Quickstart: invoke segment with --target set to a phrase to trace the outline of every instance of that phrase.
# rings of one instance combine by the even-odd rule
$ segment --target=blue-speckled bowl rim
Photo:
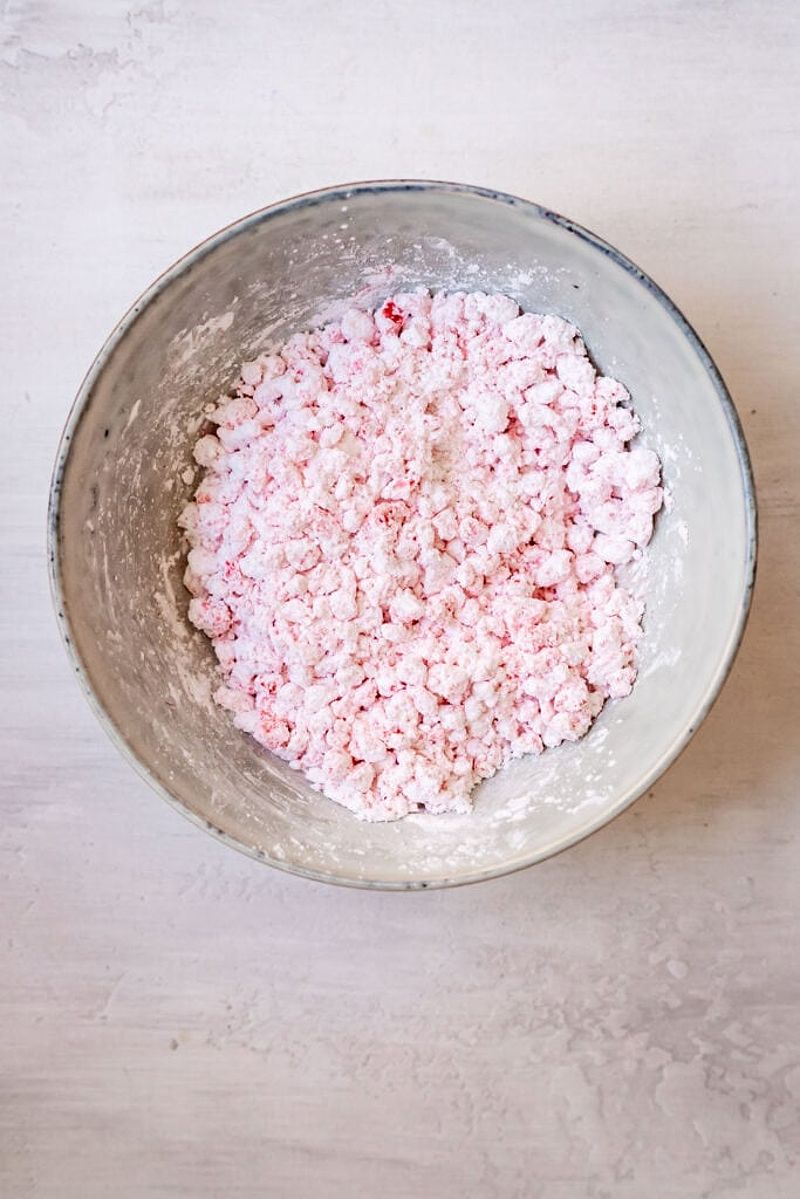
[[[729,674],[743,636],[751,605],[757,562],[757,507],[752,467],[741,423],[732,399],[709,352],[684,315],[655,282],[626,256],[601,238],[566,217],[520,197],[482,187],[436,180],[378,180],[353,183],[302,193],[253,212],[218,231],[174,263],[147,288],[117,324],[92,363],[76,395],[59,442],[49,493],[47,545],[50,588],[64,647],[88,702],[111,741],[144,780],[171,806],[226,845],[288,873],[321,882],[367,889],[406,891],[463,885],[508,875],[560,853],[609,823],[646,792],[683,751],[714,704]],[[74,434],[83,416],[90,395],[109,358],[141,312],[171,284],[216,247],[261,222],[292,209],[346,201],[359,192],[420,192],[473,195],[505,206],[522,207],[584,241],[625,270],[655,297],[690,343],[711,380],[733,436],[740,465],[747,524],[747,552],[739,620],[727,652],[710,683],[697,717],[653,766],[641,785],[586,826],[519,862],[454,878],[398,881],[339,877],[269,858],[262,850],[246,845],[190,810],[161,783],[132,749],[95,694],[85,665],[75,647],[64,595],[58,542],[61,485]]]

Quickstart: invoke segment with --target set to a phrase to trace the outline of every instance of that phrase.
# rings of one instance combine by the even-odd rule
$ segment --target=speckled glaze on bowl
[[[52,485],[49,519],[51,579],[58,618],[74,669],[96,713],[122,752],[165,799],[225,842],[277,867],[330,883],[401,889],[454,885],[501,875],[547,858],[606,823],[648,788],[683,748],[709,709],[730,668],[748,613],[755,568],[756,508],[747,449],[732,402],[710,357],[681,314],[655,284],[619,252],[570,221],[524,200],[478,188],[438,182],[394,181],[351,185],[303,195],[252,214],[210,238],[165,273],[123,318],[99,354],[77,396],[59,449]],[[390,292],[418,286],[507,292],[527,310],[555,312],[578,325],[599,368],[626,384],[645,427],[641,438],[661,455],[669,498],[644,565],[629,581],[646,589],[647,608],[639,678],[631,696],[606,708],[586,739],[514,764],[480,787],[471,817],[414,816],[391,824],[366,824],[311,790],[298,775],[238,731],[210,700],[214,661],[209,642],[186,621],[182,550],[175,519],[195,486],[187,470],[203,404],[229,388],[241,361],[294,332],[332,317],[353,294],[374,305]]]

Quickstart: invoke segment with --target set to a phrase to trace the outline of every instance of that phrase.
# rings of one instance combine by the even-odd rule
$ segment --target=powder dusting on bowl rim
[[[730,672],[749,617],[756,572],[758,532],[756,495],[751,463],[741,423],[732,398],[708,350],[681,311],[646,273],[609,243],[569,219],[525,199],[483,187],[436,180],[379,180],[352,183],[303,193],[255,211],[221,229],[175,262],[147,288],[114,328],[88,370],[78,390],[60,438],[49,491],[47,534],[48,577],[59,629],[71,665],[92,710],[115,746],[142,778],[173,808],[232,848],[287,872],[317,881],[365,889],[416,890],[468,884],[506,875],[558,854],[610,822],[652,786],[688,744],[710,710]],[[531,212],[540,219],[562,228],[613,261],[648,291],[665,310],[691,346],[712,383],[732,435],[740,467],[746,522],[746,559],[744,565],[744,586],[738,620],[692,723],[661,756],[638,786],[623,794],[612,809],[556,844],[544,847],[524,861],[480,871],[456,879],[445,877],[434,880],[396,880],[350,879],[304,868],[269,856],[256,847],[245,844],[191,810],[161,783],[134,751],[95,695],[84,663],[73,641],[63,588],[59,544],[61,484],[75,433],[87,409],[89,398],[111,355],[144,309],[167,287],[220,245],[261,222],[286,211],[332,202],[345,203],[356,194],[390,192],[398,194],[424,192],[470,195]]]

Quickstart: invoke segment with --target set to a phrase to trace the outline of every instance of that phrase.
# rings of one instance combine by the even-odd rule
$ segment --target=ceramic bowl
[[[154,283],[113,331],[80,388],[58,452],[50,504],[50,560],[55,605],[75,673],[113,741],[164,798],[226,843],[282,869],[329,882],[398,889],[452,885],[498,876],[544,859],[606,824],[652,784],[686,744],[710,708],[732,663],[748,612],[756,558],[755,501],[747,450],[733,404],[709,355],[685,319],[659,288],[623,255],[573,222],[523,200],[483,189],[443,183],[394,181],[333,188],[293,198],[245,217],[198,246]],[[232,385],[239,364],[294,332],[335,316],[351,296],[376,305],[390,292],[418,287],[495,291],[513,296],[525,310],[556,313],[579,326],[599,370],[623,381],[644,424],[641,439],[661,456],[668,501],[634,585],[643,587],[647,604],[638,679],[630,697],[608,705],[583,741],[514,763],[479,788],[470,817],[414,816],[389,824],[366,824],[307,787],[302,777],[239,732],[210,698],[215,669],[210,643],[187,623],[183,549],[176,519],[196,484],[191,454],[203,407]]]

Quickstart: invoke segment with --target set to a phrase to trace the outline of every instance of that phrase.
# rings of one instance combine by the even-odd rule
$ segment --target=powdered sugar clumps
[[[243,365],[234,398],[224,397],[208,418],[217,429],[199,438],[194,455],[206,474],[180,520],[191,545],[186,576],[192,622],[212,639],[224,681],[214,695],[240,728],[306,775],[325,794],[369,820],[393,819],[418,810],[467,812],[473,787],[512,758],[583,736],[607,699],[627,695],[635,681],[634,650],[641,633],[642,604],[618,583],[613,572],[648,543],[662,498],[659,461],[651,450],[627,445],[640,428],[621,383],[596,375],[576,328],[554,315],[520,314],[517,304],[503,295],[425,293],[396,294],[372,314],[354,309],[319,331],[295,335],[278,352]]]

